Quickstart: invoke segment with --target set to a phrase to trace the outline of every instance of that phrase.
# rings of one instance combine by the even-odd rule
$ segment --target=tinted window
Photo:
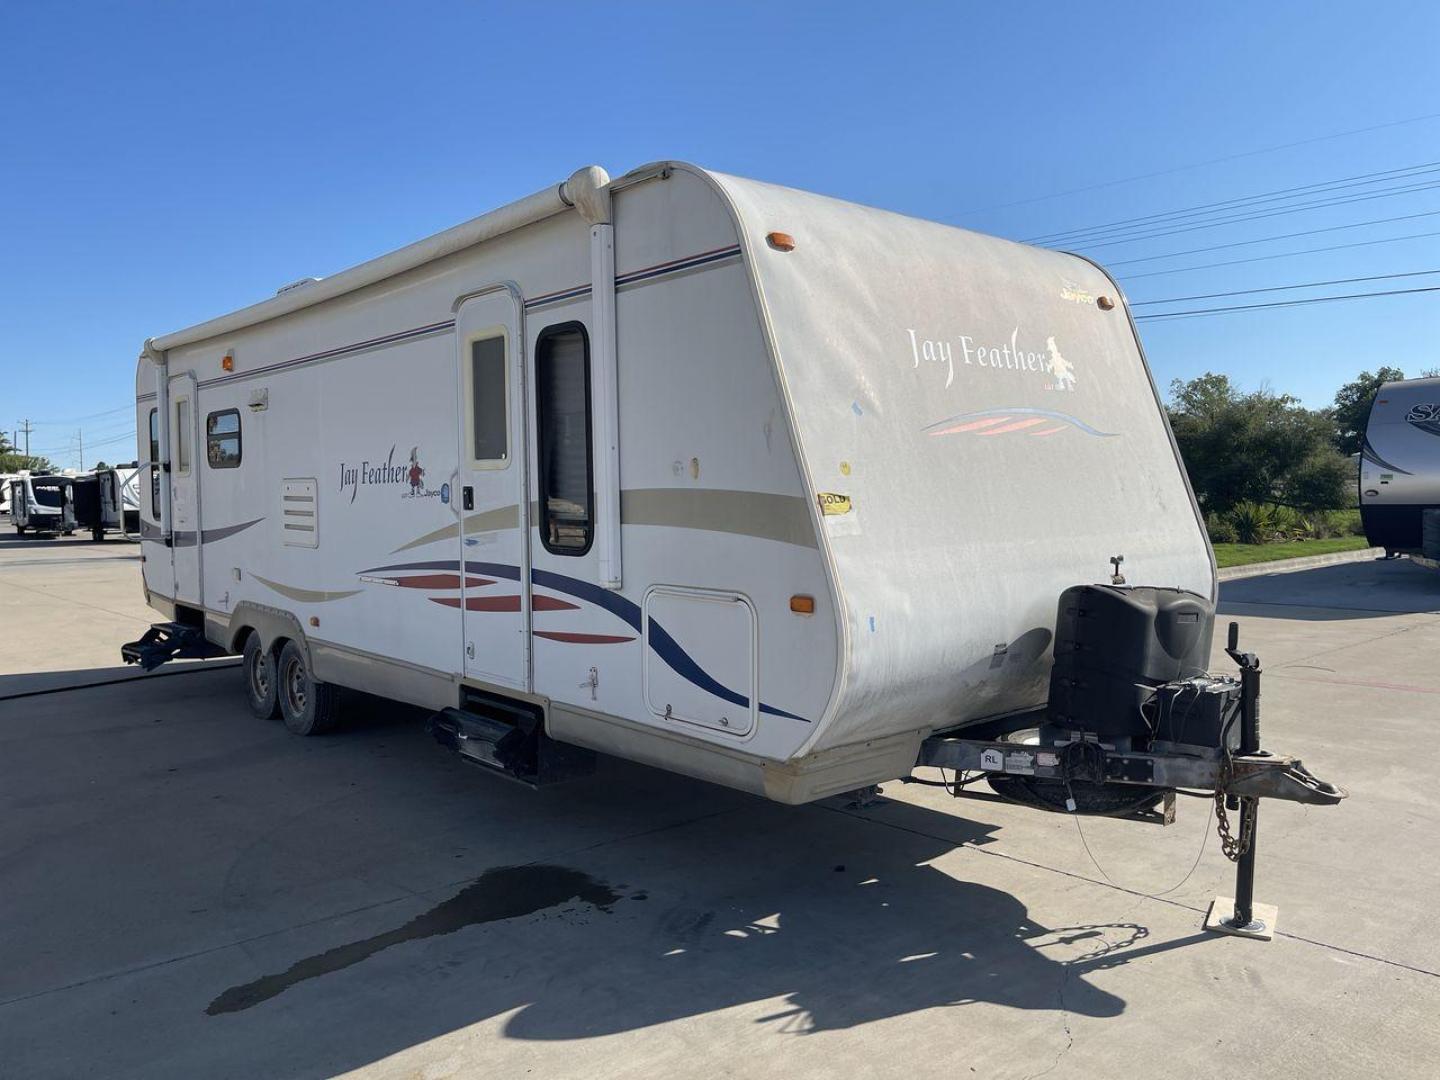
[[[64,491],[62,487],[54,485],[45,485],[37,483],[31,485],[35,502],[39,505],[51,508],[61,508],[64,504]]]
[[[151,482],[151,507],[152,519],[158,521],[160,517],[160,471],[158,466],[160,454],[159,444],[158,409],[152,408],[149,413],[149,460],[154,467],[150,468]]]
[[[213,468],[237,468],[241,461],[241,424],[238,410],[231,409],[209,414],[206,424],[206,447],[208,464]]]
[[[472,342],[470,379],[471,393],[472,460],[478,463],[504,463],[508,461],[508,437],[506,375],[506,350],[504,337],[493,337]]]
[[[593,533],[592,482],[588,340],[582,325],[574,323],[543,330],[536,348],[537,437],[539,452],[539,503],[541,539],[545,547],[555,554],[580,555],[589,549]]]

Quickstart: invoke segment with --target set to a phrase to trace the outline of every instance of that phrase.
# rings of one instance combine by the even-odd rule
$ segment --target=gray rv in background
[[[1422,552],[1431,558],[1440,557],[1440,552],[1425,550],[1424,520],[1428,509],[1432,534],[1440,523],[1440,377],[1388,382],[1382,385],[1372,405],[1360,458],[1359,478],[1361,519],[1369,542],[1390,552]]]

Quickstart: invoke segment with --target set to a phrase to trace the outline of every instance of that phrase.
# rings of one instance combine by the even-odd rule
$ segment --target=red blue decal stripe
[[[543,569],[533,569],[531,575],[533,585],[569,595],[610,612],[639,634],[644,629],[642,609],[631,600],[595,584]],[[669,667],[692,684],[721,699],[743,708],[750,707],[750,698],[727,687],[705,671],[653,617],[649,622],[648,645]],[[463,572],[505,580],[520,581],[519,567],[495,563],[466,560],[463,564]],[[462,570],[462,565],[457,559],[380,566],[359,572],[365,575],[404,570]],[[552,631],[534,631],[535,636],[573,643],[612,643],[613,635],[581,635]],[[761,702],[758,707],[761,713],[806,722],[806,718]],[[445,606],[459,607],[459,597],[431,598]],[[537,596],[531,599],[538,611],[539,603],[548,598]],[[513,597],[517,607],[502,610],[518,610],[519,597]]]
[[[936,422],[921,429],[926,434],[937,436],[966,433],[986,437],[1014,433],[1036,436],[1054,435],[1068,427],[1093,437],[1112,438],[1118,434],[1101,431],[1072,415],[1057,411],[1027,407],[995,408],[958,414]]]

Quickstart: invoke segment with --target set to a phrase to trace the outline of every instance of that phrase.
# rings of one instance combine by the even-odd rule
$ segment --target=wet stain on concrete
[[[298,983],[350,967],[394,945],[458,931],[469,926],[525,916],[576,898],[606,912],[621,897],[609,886],[580,871],[552,865],[529,865],[493,868],[451,898],[397,928],[299,960],[282,973],[274,974],[228,989],[212,1001],[205,1012],[213,1016],[245,1010],[273,998]]]

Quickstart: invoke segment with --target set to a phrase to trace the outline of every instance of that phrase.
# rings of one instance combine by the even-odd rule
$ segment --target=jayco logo
[[[1045,352],[1019,349],[1018,326],[1012,332],[1011,339],[998,345],[978,342],[969,335],[961,335],[954,339],[920,337],[914,329],[907,329],[914,368],[918,369],[922,363],[938,365],[945,369],[947,389],[953,382],[957,365],[1038,374],[1046,378],[1045,389],[1062,391],[1074,390],[1076,382],[1075,368],[1062,354],[1053,336],[1046,339]]]
[[[421,466],[418,456],[418,448],[412,448],[408,460],[397,464],[395,460],[396,448],[393,444],[385,461],[377,463],[364,460],[357,464],[340,463],[340,478],[339,491],[343,494],[348,488],[350,495],[350,501],[354,503],[360,486],[401,486],[406,489],[400,493],[403,498],[442,497],[442,491],[429,489],[424,485],[425,469]]]

